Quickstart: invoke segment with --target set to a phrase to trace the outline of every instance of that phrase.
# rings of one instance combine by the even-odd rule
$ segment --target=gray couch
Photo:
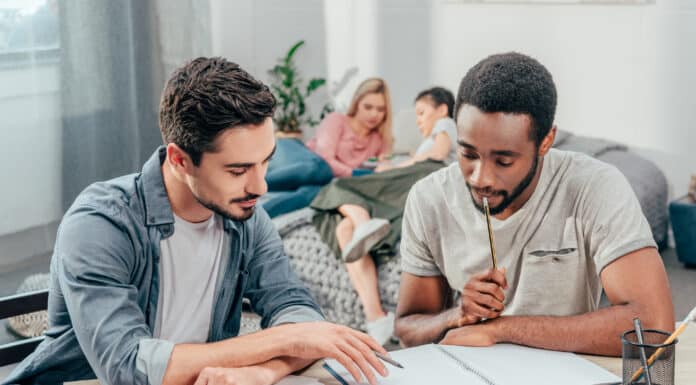
[[[284,241],[285,247],[295,270],[311,291],[329,320],[361,329],[364,327],[364,317],[356,293],[352,288],[346,271],[327,246],[323,243],[311,222],[313,211],[309,209],[304,209],[273,219]],[[654,238],[659,245],[665,244],[668,224],[667,211],[667,184],[665,176],[653,163],[629,151],[626,146],[610,141],[573,135],[559,130],[554,147],[564,150],[583,152],[616,166],[627,178],[635,192],[652,229]],[[396,308],[400,274],[399,258],[394,258],[388,263],[378,266],[379,286],[383,304],[386,309],[392,310]]]

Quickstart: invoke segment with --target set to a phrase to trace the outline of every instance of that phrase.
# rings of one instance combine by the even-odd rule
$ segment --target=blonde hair
[[[385,81],[380,78],[368,78],[357,87],[350,104],[346,115],[352,117],[356,115],[359,103],[365,95],[375,93],[383,95],[385,102],[385,112],[384,119],[377,128],[377,130],[383,142],[383,148],[387,148],[387,153],[391,153],[393,144],[392,123],[392,109],[390,95],[388,87]]]

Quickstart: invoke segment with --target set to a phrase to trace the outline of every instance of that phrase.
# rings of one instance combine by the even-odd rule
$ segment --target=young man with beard
[[[620,333],[633,328],[632,319],[639,316],[646,328],[674,329],[673,309],[667,277],[647,222],[627,179],[615,168],[582,154],[551,149],[557,128],[553,124],[556,105],[556,89],[549,71],[534,59],[514,52],[488,57],[474,66],[461,81],[454,112],[458,128],[459,163],[434,173],[414,185],[407,202],[402,231],[401,252],[403,270],[396,321],[396,333],[407,346],[439,341],[446,344],[482,346],[506,342],[548,349],[607,355],[621,355]],[[493,270],[482,203],[484,196],[490,203],[499,269]],[[455,307],[448,303],[451,288],[462,293]],[[612,306],[598,309],[603,288]]]
[[[374,370],[385,376],[386,369],[371,350],[387,353],[377,342],[361,332],[325,322],[316,303],[291,269],[280,238],[264,209],[255,209],[257,198],[266,192],[265,173],[275,147],[272,117],[276,101],[268,88],[235,64],[220,58],[197,58],[174,72],[164,88],[160,106],[160,128],[165,145],[157,149],[140,172],[89,186],[77,197],[60,224],[52,262],[46,338],[4,381],[8,383],[60,383],[97,377],[102,384],[270,384],[322,357],[336,357],[358,380],[363,375],[374,385],[376,381]],[[265,330],[238,338],[243,298],[249,299]]]

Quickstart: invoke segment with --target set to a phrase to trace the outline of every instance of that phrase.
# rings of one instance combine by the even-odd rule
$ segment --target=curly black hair
[[[414,101],[418,101],[422,99],[427,98],[433,103],[434,107],[438,107],[444,104],[448,107],[448,116],[453,119],[454,107],[454,96],[451,91],[442,87],[432,87],[432,88],[421,91],[416,97]]]
[[[268,117],[273,117],[276,100],[266,85],[254,78],[237,64],[220,57],[207,58],[199,57],[175,70],[166,84],[161,97],[159,116],[160,129],[164,143],[175,143],[190,156],[194,165],[198,166],[203,152],[215,151],[214,142],[217,136],[225,130],[236,126],[249,124],[256,125],[261,124]]]
[[[548,134],[553,124],[557,100],[557,91],[551,75],[547,69],[535,59],[519,53],[511,52],[489,56],[472,67],[461,81],[457,97],[455,111],[457,115],[462,105],[466,104],[474,106],[485,113],[499,112],[530,115],[533,127],[530,133],[530,137],[538,147],[545,136]]]

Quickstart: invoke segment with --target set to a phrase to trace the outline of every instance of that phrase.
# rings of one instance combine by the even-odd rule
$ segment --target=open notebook
[[[391,352],[391,357],[403,364],[404,370],[387,365],[390,376],[379,380],[382,385],[397,384],[403,385],[414,384],[431,384],[446,385],[450,384],[485,385],[559,385],[590,385],[600,383],[622,381],[619,377],[596,365],[571,353],[559,352],[530,348],[508,344],[499,344],[491,347],[479,348],[437,345],[432,344]],[[329,365],[350,384],[355,384],[353,377],[335,360],[326,360]]]

